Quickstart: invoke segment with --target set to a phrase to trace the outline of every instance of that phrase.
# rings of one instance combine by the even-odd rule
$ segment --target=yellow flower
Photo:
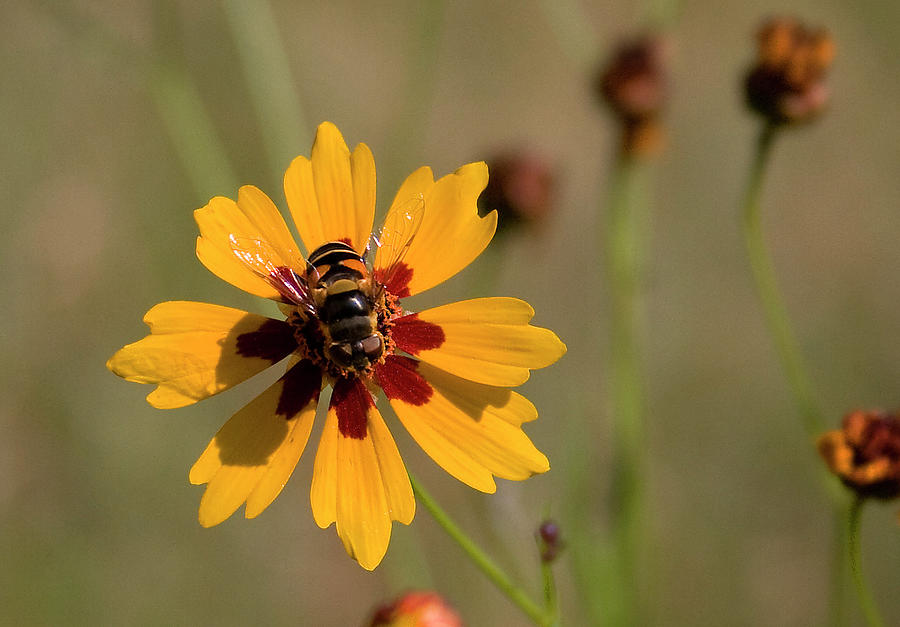
[[[350,152],[337,127],[327,122],[319,126],[310,159],[298,156],[287,170],[283,184],[291,213],[310,258],[303,260],[280,212],[266,195],[254,186],[241,187],[236,201],[217,196],[194,214],[200,230],[196,255],[212,273],[247,292],[277,301],[287,319],[278,320],[218,305],[180,301],[157,304],[144,316],[151,335],[121,349],[108,361],[107,368],[127,380],[158,385],[146,399],[157,408],[183,407],[223,391],[290,356],[288,370],[278,381],[234,415],[215,436],[189,472],[192,484],[208,484],[199,505],[199,522],[208,528],[225,520],[244,503],[246,518],[256,517],[275,499],[292,473],[308,441],[322,387],[330,384],[333,389],[314,464],[310,503],[316,523],[324,529],[334,523],[347,552],[366,569],[376,568],[386,552],[394,520],[408,525],[414,516],[415,501],[404,463],[373,399],[380,387],[405,428],[430,457],[455,478],[482,492],[495,492],[494,476],[518,481],[549,469],[548,459],[536,449],[520,426],[538,416],[529,400],[509,389],[528,380],[530,370],[553,364],[567,349],[552,331],[528,324],[534,313],[529,304],[515,298],[479,298],[409,314],[398,301],[431,288],[460,271],[481,253],[496,231],[496,212],[479,218],[475,204],[489,177],[484,163],[469,164],[435,182],[428,166],[414,171],[401,186],[388,213],[370,273],[365,258],[375,212],[375,171],[373,155],[364,143]]]

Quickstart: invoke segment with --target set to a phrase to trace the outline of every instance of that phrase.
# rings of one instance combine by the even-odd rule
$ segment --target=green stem
[[[640,356],[640,338],[643,314],[641,283],[648,205],[646,194],[646,165],[620,153],[612,174],[610,203],[606,235],[607,270],[609,275],[611,308],[609,373],[611,389],[614,458],[612,542],[613,558],[609,565],[613,570],[608,580],[615,586],[606,592],[605,611],[610,625],[629,625],[639,623],[636,595],[641,548],[644,541],[643,512],[646,492],[644,402]]]
[[[148,85],[156,106],[183,168],[199,198],[206,199],[216,194],[235,189],[239,180],[226,155],[226,151],[196,85],[185,70],[173,64],[157,63],[152,69]]]
[[[154,5],[154,52],[146,65],[148,89],[179,160],[200,201],[236,188],[239,179],[227,155],[226,148],[195,80],[188,70],[181,53],[182,35],[177,8],[172,2],[159,2]]]
[[[444,530],[460,547],[481,571],[515,604],[537,625],[544,627],[551,627],[553,623],[546,613],[523,590],[513,583],[509,576],[480,549],[449,517],[411,473],[410,479],[413,490],[418,500],[429,512],[436,521]]]
[[[743,226],[745,242],[758,295],[763,307],[767,323],[785,372],[804,427],[810,437],[814,438],[824,430],[822,414],[814,399],[813,389],[805,368],[779,289],[770,255],[766,246],[762,228],[760,202],[763,181],[777,127],[767,124],[762,130],[757,142],[756,151],[743,201]]]
[[[683,8],[681,0],[649,0],[647,3],[646,18],[651,28],[656,30],[663,31],[675,25],[683,10]]]
[[[587,74],[591,72],[596,60],[596,52],[600,46],[597,36],[591,26],[592,21],[586,13],[582,3],[575,0],[542,0],[537,4],[543,13],[549,30],[556,35],[557,42],[563,52],[568,56],[570,61],[583,73]]]
[[[832,547],[830,568],[829,623],[832,627],[840,627],[846,624],[847,620],[846,611],[846,602],[847,562],[844,551],[849,542],[845,510],[836,504],[833,517]]]
[[[861,552],[860,531],[861,515],[865,499],[857,497],[849,509],[848,524],[848,545],[850,566],[860,606],[869,627],[882,627],[884,623],[867,583],[861,568]]]
[[[785,373],[792,396],[807,434],[811,440],[824,430],[823,415],[814,397],[813,387],[809,378],[784,304],[782,300],[770,254],[766,245],[761,220],[761,196],[765,173],[778,127],[767,123],[762,129],[757,141],[756,150],[743,200],[742,223],[745,242],[757,293],[762,305],[767,324]],[[843,519],[847,496],[831,475],[823,475],[825,491],[831,500],[835,524],[835,549],[832,560],[831,572],[830,617],[833,625],[844,625],[843,596],[845,577],[844,561],[841,557],[843,541]]]
[[[446,8],[444,0],[426,0],[416,4],[415,19],[405,20],[410,30],[402,37],[408,46],[404,58],[409,65],[402,97],[398,97],[392,117],[394,121],[385,150],[392,157],[379,170],[379,180],[401,180],[408,172],[409,163],[419,163],[419,155],[430,117],[434,109],[435,85],[440,73],[438,66],[441,41],[444,29]],[[389,198],[380,196],[376,206],[386,211]]]
[[[289,62],[272,8],[267,0],[222,0],[223,7],[236,47],[248,89],[248,95],[257,115],[270,168],[274,172],[282,172],[294,156],[307,149],[311,142],[311,137],[304,118],[304,113],[291,71]]]
[[[236,188],[238,178],[226,153],[225,147],[195,82],[184,67],[171,42],[180,40],[173,5],[166,3],[157,3],[155,32],[158,42],[156,53],[149,53],[137,47],[100,21],[70,4],[43,0],[38,4],[63,25],[73,29],[82,40],[92,46],[102,46],[107,56],[120,62],[129,70],[122,76],[144,80],[181,164],[199,199],[206,200],[212,195]]]
[[[541,568],[544,593],[545,613],[548,627],[558,627],[560,623],[559,618],[558,598],[554,575],[552,562],[542,561]]]

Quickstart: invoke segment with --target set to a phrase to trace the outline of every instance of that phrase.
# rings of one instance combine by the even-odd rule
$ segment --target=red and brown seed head
[[[832,472],[836,474],[846,486],[862,497],[871,497],[883,499],[892,499],[900,496],[900,420],[897,415],[879,411],[869,411],[857,410],[845,416],[841,428],[822,434],[817,443],[820,454]]]
[[[758,52],[755,64],[750,68],[745,79],[745,96],[749,107],[775,124],[800,123],[812,120],[820,114],[827,105],[830,95],[825,79],[835,55],[835,42],[825,29],[808,27],[793,18],[769,18],[757,32]]]

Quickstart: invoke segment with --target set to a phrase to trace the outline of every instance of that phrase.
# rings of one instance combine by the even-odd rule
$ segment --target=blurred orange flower
[[[756,63],[749,71],[745,81],[746,98],[750,107],[775,124],[806,122],[816,117],[826,107],[830,94],[824,78],[835,57],[835,42],[825,29],[812,29],[791,18],[773,18],[766,21],[758,31],[758,55]]]
[[[842,428],[825,433],[818,439],[818,450],[828,466],[846,485],[860,496],[890,499],[900,496],[900,421],[897,416],[878,411],[865,411],[857,410],[844,417]]]
[[[412,591],[404,594],[391,603],[377,610],[368,627],[463,627],[463,623],[458,615],[441,596],[434,592],[426,591]]]

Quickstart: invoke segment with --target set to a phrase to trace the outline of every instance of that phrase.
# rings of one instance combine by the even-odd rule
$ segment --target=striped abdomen
[[[341,368],[359,371],[365,370],[381,357],[384,347],[383,339],[377,328],[377,315],[373,312],[372,285],[365,259],[344,242],[336,241],[325,244],[314,251],[307,260],[312,269],[307,275],[316,277],[313,293],[317,307],[317,311],[326,339],[326,355]]]

